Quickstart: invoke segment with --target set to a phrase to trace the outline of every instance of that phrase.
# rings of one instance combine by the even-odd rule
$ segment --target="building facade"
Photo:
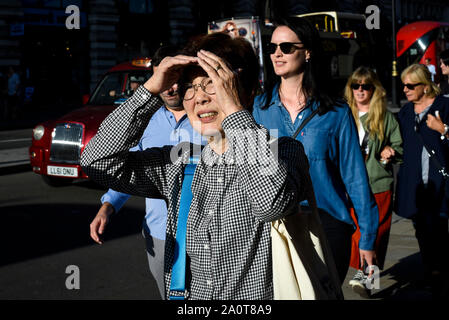
[[[449,4],[447,0],[325,0],[320,1],[302,0],[169,0],[0,0],[0,73],[4,79],[8,65],[18,67],[23,86],[32,86],[35,90],[34,100],[38,106],[51,108],[63,106],[70,108],[80,104],[82,95],[91,92],[102,76],[111,67],[120,62],[140,56],[150,56],[160,45],[169,43],[183,45],[191,36],[206,32],[208,21],[235,16],[257,16],[262,17],[273,14],[299,14],[314,11],[343,11],[357,13],[364,13],[367,6],[373,4],[378,5],[381,11],[382,21],[378,37],[387,43],[391,43],[391,3],[395,1],[397,29],[402,25],[415,20],[434,20],[449,21]],[[70,5],[75,5],[79,10],[79,27],[71,29],[67,27],[67,18],[73,22],[73,11],[65,12]]]

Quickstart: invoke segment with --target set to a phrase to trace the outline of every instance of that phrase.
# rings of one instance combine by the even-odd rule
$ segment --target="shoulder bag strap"
[[[291,136],[293,139],[297,139],[296,138],[299,133],[312,118],[319,112],[318,108],[316,108],[301,124],[294,134]]]
[[[360,147],[363,154],[367,156],[366,151],[367,145],[368,147],[369,137],[369,131],[365,131],[364,137],[363,138],[362,143]]]
[[[187,220],[191,202],[193,197],[191,187],[196,166],[196,159],[191,159],[190,163],[186,165],[184,172],[184,176],[182,184],[181,196],[178,217],[174,253],[174,261],[173,265],[170,285],[169,300],[185,300],[186,284],[186,236]]]
[[[430,158],[437,169],[442,175],[444,179],[448,179],[449,178],[449,174],[447,173],[445,169],[441,164],[436,157],[434,150],[428,147],[424,141],[424,140],[420,133],[417,130],[415,131],[419,139],[423,145],[429,155],[429,159]]]

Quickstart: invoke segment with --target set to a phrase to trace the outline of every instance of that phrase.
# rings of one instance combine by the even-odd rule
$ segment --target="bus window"
[[[438,39],[439,29],[434,29],[419,38],[398,58],[398,62],[399,70],[403,70],[404,69],[411,64],[420,63],[421,60],[431,43]],[[398,50],[402,50],[404,45],[404,40],[398,40]]]
[[[335,19],[332,15],[328,14],[321,14],[317,15],[307,15],[301,16],[306,19],[314,25],[319,31],[324,32],[334,32],[338,29],[336,29],[336,24]]]
[[[415,63],[424,63],[424,59],[429,58],[432,64],[437,65],[439,60],[439,55],[442,50],[449,48],[449,33],[448,35],[449,24],[444,22],[428,21],[417,21],[404,26],[397,32],[397,60],[398,70],[403,70],[408,66]],[[440,79],[441,73],[440,69],[436,68],[437,75],[434,80],[438,83]]]
[[[336,32],[340,33],[342,37],[354,39],[358,37],[359,30],[366,30],[365,21],[365,17],[359,14],[355,14],[338,12],[319,12],[317,13],[311,13],[307,14],[299,15],[298,16],[306,19],[312,23],[319,31],[324,32]]]

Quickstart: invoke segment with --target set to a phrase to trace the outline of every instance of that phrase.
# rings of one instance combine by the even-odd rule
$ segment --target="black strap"
[[[304,120],[296,131],[292,136],[293,139],[297,139],[296,138],[299,133],[312,118],[319,112],[318,108],[317,108]]]
[[[367,130],[366,129],[362,142],[360,149],[361,148],[363,154],[365,155],[367,146],[368,146],[369,138],[369,131]],[[360,125],[362,125],[361,122]]]
[[[449,178],[449,174],[447,173],[445,169],[440,163],[436,157],[435,155],[435,151],[427,146],[424,141],[424,140],[418,130],[415,130],[416,133],[419,139],[423,145],[429,155],[429,159],[430,158],[437,169],[442,175],[444,179],[448,179]]]

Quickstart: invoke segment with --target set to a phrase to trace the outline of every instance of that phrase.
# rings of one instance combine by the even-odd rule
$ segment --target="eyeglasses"
[[[360,87],[362,87],[362,90],[367,91],[369,91],[373,89],[375,87],[371,84],[364,84],[352,83],[351,86],[352,89],[355,90],[359,90]]]
[[[269,43],[268,46],[267,50],[269,54],[273,54],[276,52],[278,45],[280,48],[282,53],[285,54],[292,54],[295,50],[299,49],[303,49],[305,47],[299,47],[294,44],[302,44],[302,42],[283,42],[278,44],[274,43]]]
[[[209,78],[204,78],[200,83],[195,85],[191,83],[188,83],[183,86],[183,90],[182,90],[184,95],[183,100],[187,101],[193,99],[198,88],[201,87],[201,88],[206,94],[211,95],[215,94],[216,93],[214,85],[211,79]]]
[[[414,90],[416,86],[421,85],[423,85],[423,83],[409,84],[405,84],[404,82],[403,86],[410,90]]]

